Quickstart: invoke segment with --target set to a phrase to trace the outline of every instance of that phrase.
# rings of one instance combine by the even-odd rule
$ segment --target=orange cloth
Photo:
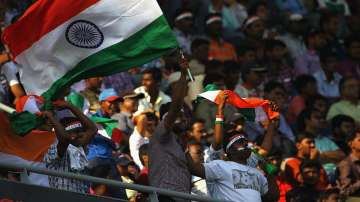
[[[210,42],[208,58],[210,59],[208,60],[213,60],[226,61],[230,60],[237,61],[237,56],[236,51],[233,45],[229,43],[225,42],[220,42],[213,40],[210,41]]]
[[[10,126],[10,122],[7,116],[2,112],[0,112],[0,152],[17,156],[29,161],[42,161],[44,156],[51,144],[55,143],[55,133],[53,132],[34,130],[30,132],[30,133],[23,137],[16,135],[13,131]]]

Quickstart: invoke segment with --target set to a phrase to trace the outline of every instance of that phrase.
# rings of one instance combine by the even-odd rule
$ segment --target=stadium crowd
[[[47,122],[42,130],[55,130],[56,140],[44,155],[43,162],[48,169],[78,173],[130,183],[146,185],[230,201],[328,202],[339,201],[360,201],[360,104],[359,100],[360,58],[360,1],[352,0],[158,0],[186,59],[177,51],[168,54],[148,64],[106,77],[89,78],[73,85],[63,98],[53,103],[55,110],[42,112]],[[243,98],[255,97],[272,101],[272,107],[281,114],[277,119],[259,122],[253,117],[250,109],[239,109],[227,104],[228,94],[222,90],[218,97],[218,104],[197,97],[200,93],[213,89],[233,91]],[[46,177],[48,185],[53,188],[124,199],[131,201],[146,201],[148,196],[136,191],[56,177]],[[4,46],[0,56],[1,68],[0,102],[13,106],[24,94],[17,67]],[[2,0],[0,12],[3,27],[10,24],[32,3],[28,1]],[[10,170],[1,170],[1,177],[19,181],[18,173]],[[183,201],[161,195],[160,201]],[[187,77],[187,67],[191,71],[195,81],[191,82]]]

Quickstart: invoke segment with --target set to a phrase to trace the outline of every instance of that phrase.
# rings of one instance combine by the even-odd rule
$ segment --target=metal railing
[[[70,178],[99,184],[103,184],[114,187],[119,187],[127,189],[135,190],[144,193],[149,193],[149,202],[159,202],[158,195],[162,195],[170,197],[194,201],[207,202],[225,202],[222,200],[213,199],[211,198],[188,194],[154,187],[135,184],[130,184],[112,180],[83,175],[68,172],[64,172],[56,171],[38,167],[27,165],[20,165],[9,162],[0,162],[0,168],[16,169],[22,171],[21,175],[22,179],[26,179],[28,172],[31,172],[45,175],[62,177],[65,178]],[[26,180],[22,180],[23,183],[30,183]]]

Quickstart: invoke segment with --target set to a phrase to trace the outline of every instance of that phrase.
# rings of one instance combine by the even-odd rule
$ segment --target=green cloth
[[[11,125],[11,127],[17,135],[22,136],[24,136],[30,132],[35,128],[43,124],[44,122],[44,118],[40,116],[38,116],[29,112],[25,111],[25,112],[18,113],[14,112],[14,113],[10,115]]]
[[[113,129],[117,128],[118,124],[118,121],[116,120],[111,119],[107,118],[100,117],[96,116],[93,116],[89,118],[97,124],[99,124],[103,126],[106,131],[107,134],[110,138],[112,135],[112,133]]]

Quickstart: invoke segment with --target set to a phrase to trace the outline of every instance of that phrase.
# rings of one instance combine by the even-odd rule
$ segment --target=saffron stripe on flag
[[[3,39],[12,51],[14,58],[20,54],[25,50],[31,47],[34,43],[42,38],[42,37],[81,12],[86,9],[100,1],[101,0],[38,0],[30,7],[18,21],[22,21],[19,23],[16,22],[8,27],[7,28],[7,32],[4,32]]]

